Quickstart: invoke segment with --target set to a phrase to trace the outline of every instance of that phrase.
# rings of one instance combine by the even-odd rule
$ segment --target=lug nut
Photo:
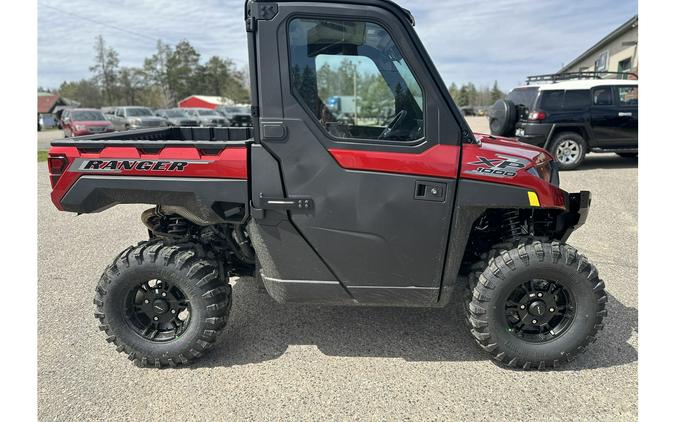
[[[551,312],[554,312],[556,310],[553,308],[549,308],[550,313]]]
[[[171,311],[172,314],[175,314],[176,312],[173,308]]]
[[[158,319],[158,317],[156,316],[153,318],[156,322]]]
[[[525,305],[521,305],[520,308],[521,309],[525,309]]]
[[[532,322],[533,324],[537,324],[537,320],[535,319],[533,319]]]
[[[147,300],[144,300],[144,303],[147,304],[149,303],[149,300],[145,299]]]
[[[536,295],[539,297],[542,297],[543,295],[544,294],[540,292]]]
[[[162,296],[165,297],[166,297],[167,294],[164,292],[162,292]]]

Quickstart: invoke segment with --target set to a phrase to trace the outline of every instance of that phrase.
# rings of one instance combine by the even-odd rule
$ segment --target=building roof
[[[59,95],[50,94],[38,93],[37,112],[40,113],[48,113],[52,112],[58,101],[59,101],[60,97]]]
[[[614,86],[619,85],[628,85],[633,86],[638,85],[638,80],[610,79],[584,79],[580,80],[570,80],[547,84],[535,85],[529,85],[540,88],[538,90],[562,90],[585,89],[590,89],[597,86],[605,86],[610,85]]]
[[[228,105],[234,103],[229,98],[217,96],[196,95],[192,95],[179,101],[179,103],[183,102],[191,98],[196,98],[202,101],[218,105]]]
[[[635,15],[626,22],[613,31],[576,58],[560,69],[559,73],[565,72],[567,71],[592,54],[599,50],[605,45],[617,38],[638,24],[638,15]]]

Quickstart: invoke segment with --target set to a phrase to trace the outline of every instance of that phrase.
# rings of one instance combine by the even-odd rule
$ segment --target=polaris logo
[[[74,164],[73,169],[80,172],[94,172],[99,173],[104,172],[119,173],[125,171],[149,171],[172,172],[183,172],[189,165],[198,164],[208,164],[208,161],[204,161],[184,160],[180,161],[174,160],[147,160],[125,159],[77,159]]]

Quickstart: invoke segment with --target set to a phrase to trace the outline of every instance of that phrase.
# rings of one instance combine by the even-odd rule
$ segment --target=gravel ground
[[[166,420],[173,417],[188,420],[366,419],[371,420],[530,420],[637,420],[637,298],[637,161],[595,153],[579,171],[562,173],[562,187],[571,191],[591,189],[595,198],[587,224],[569,239],[597,265],[609,291],[608,318],[598,340],[582,357],[560,370],[538,373],[502,369],[487,360],[466,331],[458,304],[443,309],[353,308],[278,305],[247,278],[236,281],[230,323],[219,345],[192,368],[158,370],[136,368],[105,341],[93,316],[92,292],[101,272],[120,250],[147,235],[138,217],[145,206],[117,206],[103,213],[79,216],[57,212],[49,200],[49,181],[44,163],[40,163],[38,194],[39,265],[38,308],[38,397],[39,420]]]

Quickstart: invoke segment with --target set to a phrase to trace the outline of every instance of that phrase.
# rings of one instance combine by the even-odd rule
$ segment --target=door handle
[[[415,181],[415,189],[414,198],[417,200],[422,200],[440,202],[444,202],[446,195],[446,189],[447,185],[444,183],[440,183],[425,181]]]
[[[631,117],[632,115],[632,113],[630,112],[619,112],[618,115],[620,117]]]

